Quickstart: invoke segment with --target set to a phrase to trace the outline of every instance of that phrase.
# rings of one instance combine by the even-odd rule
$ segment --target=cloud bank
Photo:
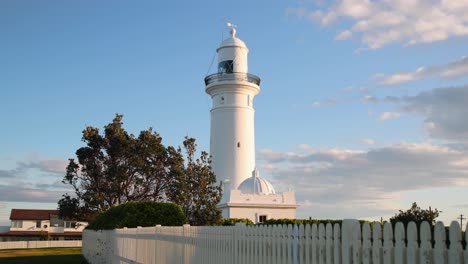
[[[468,185],[468,151],[455,150],[448,147],[424,143],[422,144],[397,144],[365,151],[359,150],[328,148],[305,151],[282,152],[269,149],[259,150],[258,157],[262,168],[267,175],[271,175],[274,185],[286,188],[292,185],[295,189],[298,201],[306,207],[313,206],[317,217],[377,217],[382,215],[394,213],[399,206],[394,203],[402,192],[413,190],[461,185]]]
[[[402,107],[404,111],[420,115],[424,117],[424,127],[429,133],[431,137],[435,138],[468,143],[468,84],[462,86],[439,88],[428,91],[422,92],[414,96],[409,96],[401,97],[399,101],[404,105]]]
[[[351,26],[340,31],[336,36],[335,40],[345,40],[358,36],[366,49],[377,49],[393,43],[401,43],[405,45],[409,45],[442,41],[454,36],[468,36],[468,1],[440,0],[431,1],[415,0],[378,0],[374,1],[366,0],[336,0],[333,4],[323,7],[319,5],[312,6],[303,4],[298,7],[288,7],[287,13],[302,17],[326,27],[336,23],[341,19],[351,21]]]

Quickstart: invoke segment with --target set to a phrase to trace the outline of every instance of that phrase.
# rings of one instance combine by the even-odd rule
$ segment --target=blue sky
[[[203,78],[216,69],[211,64],[217,46],[228,33],[226,23],[230,21],[238,25],[238,35],[249,47],[249,71],[262,78],[261,93],[255,98],[257,163],[263,177],[270,179],[279,191],[293,188],[301,205],[297,217],[387,219],[400,209],[409,208],[413,200],[425,208],[432,206],[444,211],[439,218],[447,223],[462,213],[468,214],[468,205],[464,197],[468,190],[468,56],[468,3],[461,1],[377,1],[355,0],[331,1],[137,1],[0,1],[0,89],[1,93],[0,120],[3,128],[0,140],[0,225],[8,224],[10,208],[56,208],[56,202],[66,190],[61,181],[67,161],[82,144],[81,131],[88,125],[102,128],[118,113],[124,114],[124,127],[133,134],[150,126],[160,133],[166,145],[180,145],[186,134],[196,138],[200,149],[209,150],[209,119],[210,99],[204,92]]]

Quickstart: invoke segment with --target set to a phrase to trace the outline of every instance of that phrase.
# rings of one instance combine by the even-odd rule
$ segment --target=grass
[[[49,264],[83,264],[87,263],[81,254],[81,248],[43,248],[41,249],[16,249],[0,250],[0,264],[20,264],[33,263],[42,264],[40,263]]]

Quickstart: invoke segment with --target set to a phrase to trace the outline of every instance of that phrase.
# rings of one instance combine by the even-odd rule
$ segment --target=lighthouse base
[[[269,219],[294,219],[296,216],[296,210],[299,206],[296,201],[294,192],[285,192],[278,194],[263,194],[259,193],[255,194],[247,194],[243,193],[239,190],[227,190],[223,195],[222,200],[218,206],[222,213],[223,218],[246,218],[251,220],[256,224],[264,222]]]

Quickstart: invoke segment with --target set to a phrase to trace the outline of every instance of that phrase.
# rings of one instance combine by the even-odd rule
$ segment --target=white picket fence
[[[83,244],[82,253],[91,264],[104,263],[210,264],[330,264],[366,263],[385,264],[427,263],[432,264],[468,264],[468,251],[462,249],[461,229],[457,222],[452,222],[448,239],[443,222],[438,222],[434,229],[434,238],[432,238],[430,226],[425,221],[420,228],[420,242],[418,242],[418,231],[414,223],[410,223],[406,231],[402,223],[397,223],[394,233],[391,224],[386,223],[382,231],[380,223],[374,223],[372,227],[368,224],[360,225],[357,220],[344,220],[341,229],[339,225],[303,225],[251,226],[239,225],[232,227],[199,227],[186,225],[182,227],[152,227],[98,231],[84,230],[83,235]],[[447,246],[447,238],[451,246]]]
[[[0,250],[5,249],[20,249],[43,248],[48,248],[69,247],[81,247],[82,245],[82,241],[80,240],[66,240],[62,241],[56,240],[52,240],[48,241],[16,241],[0,242]]]

